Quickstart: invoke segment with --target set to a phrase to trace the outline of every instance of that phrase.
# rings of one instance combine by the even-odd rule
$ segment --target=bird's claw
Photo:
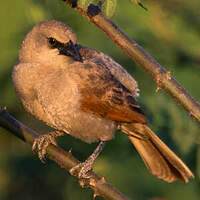
[[[37,151],[38,152],[38,156],[40,160],[44,163],[45,163],[45,155],[47,150],[47,146],[48,148],[49,144],[52,144],[57,145],[55,139],[55,137],[51,134],[45,134],[47,135],[42,135],[36,138],[33,143],[32,148],[32,150],[33,152]]]
[[[89,161],[89,160],[85,160],[87,161],[78,164],[70,169],[70,171],[69,171],[71,175],[76,175],[76,171],[79,170],[78,175],[79,180],[81,178],[87,179],[91,177],[91,175],[87,172],[90,172],[92,169],[92,162]]]

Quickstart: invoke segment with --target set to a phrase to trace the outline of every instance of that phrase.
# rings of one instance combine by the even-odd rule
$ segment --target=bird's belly
[[[50,126],[58,130],[64,131],[64,132],[82,140],[89,143],[94,142],[100,140],[109,140],[113,138],[116,127],[115,122],[98,117],[90,113],[86,113],[80,109],[80,92],[75,81],[74,80],[72,74],[70,77],[65,74],[59,78],[59,84],[53,85],[50,87],[46,87],[43,85],[39,88],[38,97],[38,101],[42,108],[45,114],[45,118],[40,119],[44,121]],[[69,86],[64,88],[63,85]],[[41,90],[43,90],[41,95]]]
[[[80,99],[77,94],[72,93],[72,92],[67,95],[61,92],[61,93],[54,96],[57,97],[49,102],[49,98],[44,99],[40,98],[41,106],[45,114],[45,118],[40,119],[44,121],[50,126],[58,130],[64,131],[64,132],[82,140],[89,143],[94,142],[99,140],[103,141],[112,139],[114,137],[114,133],[116,129],[116,122],[108,120],[83,111],[80,108]]]
[[[114,137],[115,129],[116,131],[116,126],[115,122],[98,117],[88,113],[86,113],[80,110],[74,109],[74,111],[70,111],[68,108],[68,113],[62,114],[60,116],[58,111],[57,115],[54,121],[53,127],[59,130],[61,130],[67,133],[88,143],[94,142],[99,140],[103,141],[110,140]]]

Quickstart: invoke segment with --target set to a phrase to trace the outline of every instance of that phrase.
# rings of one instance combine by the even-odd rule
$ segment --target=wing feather
[[[86,70],[87,72],[83,72],[84,74],[83,82],[80,85],[81,100],[81,104],[80,108],[85,112],[93,113],[95,115],[103,117],[110,120],[121,122],[133,122],[146,123],[147,121],[144,115],[140,106],[137,102],[132,92],[124,86],[121,82],[116,79],[104,62],[99,62],[99,59],[97,63],[93,61],[83,63],[82,70]]]

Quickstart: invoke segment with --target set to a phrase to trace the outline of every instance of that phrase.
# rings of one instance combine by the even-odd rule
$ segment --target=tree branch
[[[104,178],[96,174],[96,173],[92,171],[90,172],[91,178],[89,179],[83,179],[79,180],[79,182],[82,187],[86,185],[93,189],[94,191],[94,197],[98,195],[110,200],[128,200],[128,199],[125,195],[120,192],[113,186],[110,183],[106,182]],[[0,125],[11,133],[25,142],[31,145],[32,145],[33,142],[35,138],[39,136],[39,134],[27,127],[25,125],[18,121],[13,117],[4,109],[4,110],[0,109]],[[50,144],[47,149],[47,157],[54,161],[61,167],[67,170],[68,171],[80,162],[77,159],[72,156],[71,152],[66,152],[57,146]]]
[[[92,4],[91,4],[85,9],[79,7],[76,0],[64,0],[64,1],[83,16],[87,18],[91,22],[95,24],[98,27],[115,43],[127,54],[141,67],[156,81],[157,85],[157,92],[159,88],[163,89],[172,96],[172,98],[188,112],[190,116],[194,118],[198,122],[200,123],[200,104],[189,94],[171,74],[170,72],[163,67],[153,58],[139,45],[131,38],[127,35],[115,24],[109,19],[105,18],[98,7]]]

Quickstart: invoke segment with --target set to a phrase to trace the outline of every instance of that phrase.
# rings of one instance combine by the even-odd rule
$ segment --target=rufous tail
[[[121,130],[126,133],[138,152],[142,158],[147,167],[151,172],[154,175],[158,178],[162,179],[168,182],[172,182],[176,180],[179,180],[183,182],[188,182],[189,177],[190,178],[194,178],[193,174],[190,170],[183,162],[178,156],[176,156],[174,152],[168,148],[150,128],[145,124],[136,123],[133,123],[129,124],[124,124],[121,126]]]

